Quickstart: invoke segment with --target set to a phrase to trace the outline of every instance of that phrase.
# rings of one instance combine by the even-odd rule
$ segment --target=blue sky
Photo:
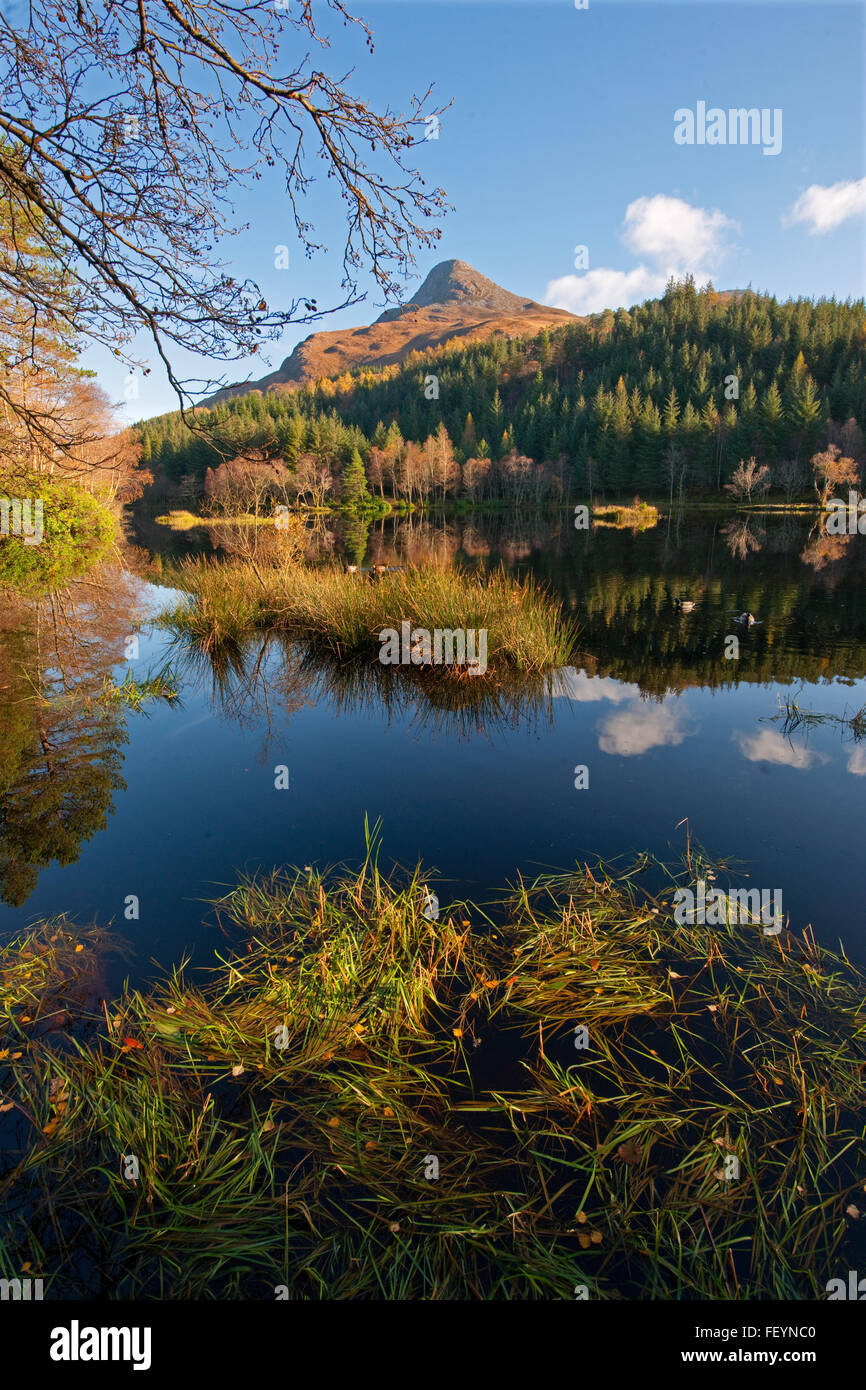
[[[445,218],[440,246],[418,263],[422,277],[437,260],[459,257],[511,290],[582,312],[649,298],[670,272],[689,270],[720,288],[750,285],[779,295],[858,297],[864,293],[864,6],[844,3],[629,3],[595,0],[579,11],[572,0],[460,0],[374,0],[354,6],[374,30],[375,52],[370,56],[357,36],[334,25],[334,44],[324,64],[333,75],[357,67],[350,86],[373,104],[401,106],[433,80],[440,103],[454,102],[442,119],[438,138],[419,145],[414,158],[426,179],[443,186],[455,210]],[[341,204],[324,181],[313,187],[306,208],[329,252],[307,262],[292,237],[278,182],[261,181],[239,203],[250,230],[229,243],[235,275],[255,277],[274,306],[302,293],[325,305],[340,301]],[[781,150],[766,156],[760,144],[677,144],[674,112],[707,107],[781,110]],[[156,368],[126,410],[129,419],[174,408],[174,396]],[[210,368],[179,358],[183,371],[237,380],[264,370],[259,360]],[[374,296],[313,327],[335,328],[368,322],[380,311]],[[94,353],[88,359],[113,399],[123,400],[125,372]],[[275,367],[311,329],[301,325],[267,350]],[[274,269],[274,246],[286,242],[290,248],[289,270]],[[575,269],[575,247],[587,247],[588,268]]]

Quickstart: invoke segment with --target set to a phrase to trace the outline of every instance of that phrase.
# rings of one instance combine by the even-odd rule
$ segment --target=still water
[[[407,865],[423,858],[443,908],[453,896],[487,901],[516,876],[598,857],[626,864],[643,850],[673,864],[691,841],[738,866],[733,882],[781,892],[792,930],[811,923],[818,937],[866,965],[863,901],[866,744],[844,720],[866,705],[866,538],[814,539],[808,518],[687,518],[640,533],[603,528],[577,533],[567,518],[504,517],[376,524],[370,533],[320,528],[310,552],[385,563],[430,562],[531,572],[556,592],[581,625],[574,664],[529,691],[504,689],[468,708],[379,666],[348,670],[314,664],[297,646],[255,641],[238,668],[219,671],[172,649],[153,617],[174,599],[170,569],[182,554],[214,550],[217,532],[175,535],[141,518],[119,562],[60,595],[7,604],[0,625],[0,934],[61,913],[115,927],[134,947],[122,970],[138,981],[186,956],[205,964],[219,939],[208,904],[246,873],[280,864],[357,863],[364,853],[364,820],[381,821],[383,857]],[[180,701],[135,712],[100,699],[107,677],[151,672],[171,658],[180,679]],[[785,726],[779,703],[796,698],[801,709],[837,718]],[[138,657],[124,660],[131,633],[138,637]],[[138,920],[125,918],[125,903],[138,898]],[[750,627],[735,620],[746,610],[757,619]]]

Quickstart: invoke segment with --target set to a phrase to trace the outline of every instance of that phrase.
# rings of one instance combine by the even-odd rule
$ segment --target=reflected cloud
[[[639,694],[639,688],[633,684],[620,682],[610,677],[590,677],[585,670],[571,667],[565,667],[554,672],[550,678],[550,693],[553,698],[564,697],[583,703],[606,701],[617,703],[635,699]]]
[[[628,757],[641,755],[653,747],[666,746],[677,746],[697,730],[686,726],[690,716],[687,710],[670,704],[649,704],[636,700],[631,708],[608,716],[599,723],[599,748],[605,753]]]
[[[847,771],[856,776],[866,776],[866,747],[860,746],[852,750],[847,762]]]
[[[828,757],[813,750],[794,745],[780,733],[769,730],[765,730],[758,734],[749,735],[744,732],[734,732],[732,738],[745,758],[752,762],[763,762],[805,770],[817,762],[826,762]]]

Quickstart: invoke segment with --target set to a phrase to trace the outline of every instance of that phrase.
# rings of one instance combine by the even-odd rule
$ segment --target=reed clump
[[[15,1278],[24,1262],[48,1280],[47,1296],[545,1299],[812,1299],[855,1258],[866,1168],[862,1104],[866,1044],[862,981],[843,956],[820,950],[811,937],[763,937],[759,927],[680,925],[672,917],[670,895],[639,888],[639,876],[585,869],[522,883],[490,911],[462,902],[437,912],[423,869],[407,875],[381,870],[374,836],[360,872],[283,871],[245,880],[214,905],[228,940],[209,978],[191,980],[181,968],[148,992],[129,991],[82,1035],[71,1029],[64,1045],[35,1045],[15,1009],[19,1057],[0,1060],[3,1124],[15,1130],[0,1187],[0,1263]],[[2,979],[17,989],[21,942],[2,952]]]
[[[487,672],[508,668],[523,672],[541,672],[568,663],[577,636],[573,622],[563,614],[560,604],[532,580],[517,581],[499,570],[482,576],[451,568],[414,568],[383,574],[373,582],[333,567],[313,567],[292,563],[261,566],[249,561],[224,563],[198,560],[184,563],[177,582],[191,597],[164,615],[163,622],[175,636],[195,643],[202,651],[211,652],[257,631],[278,632],[306,640],[312,647],[343,660],[378,657],[381,632],[390,629],[399,633],[406,622],[412,629],[487,632]],[[466,675],[458,665],[435,667],[438,674]]]
[[[598,505],[593,507],[594,524],[619,529],[631,529],[642,530],[654,527],[658,522],[660,514],[658,508],[637,498],[630,504],[616,504]]]

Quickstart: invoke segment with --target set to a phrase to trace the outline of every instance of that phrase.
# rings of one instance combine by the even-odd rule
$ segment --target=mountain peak
[[[440,306],[469,305],[491,313],[519,313],[531,309],[544,308],[534,301],[509,292],[461,259],[450,259],[441,262],[433,267],[420,287],[409,296],[405,304],[385,311],[375,322],[382,323],[395,321],[413,309]]]
[[[401,362],[413,353],[429,351],[450,340],[473,341],[497,335],[513,337],[528,335],[572,321],[574,316],[564,310],[545,306],[506,290],[462,260],[450,259],[433,266],[420,288],[401,306],[385,311],[373,324],[356,328],[314,332],[298,344],[277,370],[254,382],[237,383],[220,390],[204,404],[212,404],[246,392],[288,391],[323,378],[334,378],[362,367],[383,367]]]

